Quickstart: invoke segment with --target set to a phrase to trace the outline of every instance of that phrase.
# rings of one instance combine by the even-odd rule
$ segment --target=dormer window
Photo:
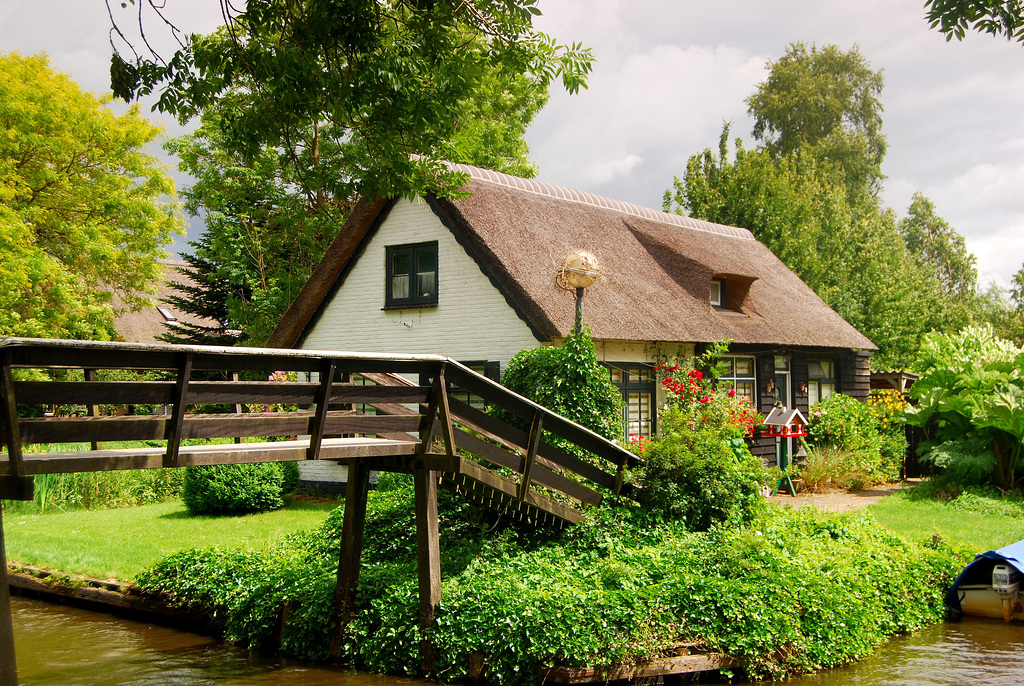
[[[710,287],[710,304],[720,314],[730,316],[748,316],[749,314],[746,310],[748,296],[751,286],[758,278],[743,275],[719,273],[711,278]]]
[[[177,320],[176,316],[167,308],[162,306],[157,306],[157,310],[162,316],[166,322],[176,322]]]
[[[726,285],[724,280],[716,278],[711,280],[710,300],[711,305],[716,308],[724,308],[726,301]]]
[[[438,304],[438,243],[434,241],[430,242],[386,247],[386,262],[387,266],[385,304],[387,308],[432,306]]]

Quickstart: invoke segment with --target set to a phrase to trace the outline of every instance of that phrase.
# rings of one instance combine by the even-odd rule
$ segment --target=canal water
[[[879,647],[872,656],[849,666],[785,681],[786,686],[1014,686],[1024,684],[1024,624],[1017,623],[1006,625],[1000,620],[969,618],[958,624],[947,623],[930,626],[915,634],[894,639]]]
[[[15,597],[13,601],[20,681],[23,686],[298,686],[400,686],[427,682],[359,673],[347,670],[309,667],[279,659],[263,658],[222,644],[210,638],[46,602]],[[897,638],[880,647],[873,656],[851,666],[790,680],[786,686],[1004,686],[1024,684],[1024,625],[974,619],[958,624],[938,624],[911,636]]]

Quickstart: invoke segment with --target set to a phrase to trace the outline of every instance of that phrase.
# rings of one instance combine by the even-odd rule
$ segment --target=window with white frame
[[[726,390],[733,389],[737,395],[748,399],[756,407],[756,387],[755,358],[751,356],[723,356],[720,361],[720,365],[724,368],[724,372],[719,379],[719,387]]]
[[[834,360],[819,359],[815,360],[808,360],[808,406],[812,406],[816,403],[828,397],[836,392],[836,385],[835,364]]]
[[[726,288],[724,279],[711,279],[710,301],[712,306],[718,308],[724,308],[726,301]]]

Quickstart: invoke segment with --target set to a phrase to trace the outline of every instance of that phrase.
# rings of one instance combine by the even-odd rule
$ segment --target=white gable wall
[[[460,361],[499,361],[503,373],[509,359],[519,350],[541,346],[537,338],[426,203],[400,199],[395,204],[303,342],[301,348],[350,351],[441,354]],[[433,241],[438,241],[438,305],[434,307],[384,310],[385,292],[386,246]]]

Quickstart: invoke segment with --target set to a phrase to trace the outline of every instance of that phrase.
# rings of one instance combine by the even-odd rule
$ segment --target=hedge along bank
[[[540,681],[542,667],[558,664],[573,667],[635,662],[668,654],[682,641],[745,659],[753,676],[773,677],[842,664],[865,655],[886,636],[916,629],[943,616],[942,591],[970,556],[939,543],[928,547],[910,544],[884,531],[868,515],[843,515],[761,508],[744,527],[717,526],[706,532],[690,532],[682,521],[661,519],[637,508],[592,510],[585,521],[554,540],[548,534],[506,528],[494,533],[490,513],[466,505],[454,496],[441,495],[444,594],[430,638],[435,647],[436,670],[429,676],[446,682],[466,678],[472,656],[484,656],[486,682],[505,685]],[[327,659],[330,610],[342,516],[339,509],[318,529],[288,537],[270,550],[254,554],[227,550],[185,551],[169,557],[138,578],[139,587],[181,604],[201,608],[225,625],[225,637],[243,646],[275,651],[307,660]],[[415,674],[420,667],[414,536],[406,529],[413,498],[411,487],[372,493],[357,612],[350,621],[342,659],[355,668],[399,674]]]

